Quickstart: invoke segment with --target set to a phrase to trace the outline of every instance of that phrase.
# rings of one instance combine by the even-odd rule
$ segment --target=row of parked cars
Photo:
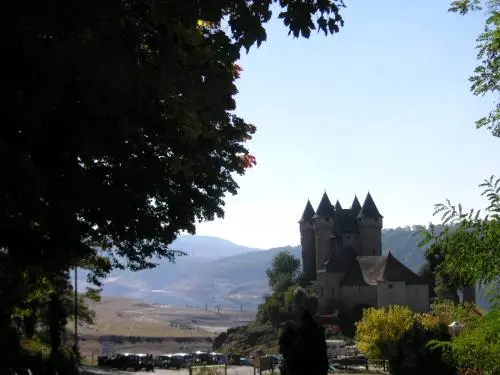
[[[150,368],[152,362],[154,368],[175,369],[186,368],[190,366],[203,365],[222,365],[253,366],[255,360],[253,356],[249,358],[240,356],[232,356],[229,358],[220,353],[197,351],[190,353],[159,354],[152,357],[153,359],[147,354],[118,353],[108,357],[98,357],[98,364],[100,366],[123,370],[132,369],[137,371]],[[265,360],[271,363],[272,367],[278,367],[281,360],[281,356],[265,355],[260,357],[261,360]]]
[[[155,367],[162,368],[176,368],[176,369],[188,367],[191,365],[221,365],[228,364],[228,358],[223,354],[214,352],[210,353],[199,351],[191,353],[183,353],[169,354],[157,355],[155,358]]]
[[[164,368],[166,369],[173,368],[177,369],[189,367],[190,365],[217,364],[228,364],[226,356],[219,353],[210,353],[199,351],[192,353],[158,354],[151,359],[148,354],[140,353],[141,354],[129,353],[118,353],[108,357],[98,357],[98,366],[107,367],[124,370],[131,369],[138,371],[143,369],[147,369],[152,362],[154,368]]]

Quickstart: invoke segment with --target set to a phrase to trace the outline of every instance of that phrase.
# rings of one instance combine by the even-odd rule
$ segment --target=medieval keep
[[[319,313],[332,313],[342,308],[359,313],[366,307],[382,307],[392,305],[406,305],[415,311],[424,312],[429,310],[429,286],[416,274],[399,261],[389,252],[386,256],[382,255],[382,246],[381,239],[383,223],[383,217],[378,210],[372,197],[368,192],[362,206],[355,196],[350,208],[344,209],[338,201],[333,206],[325,192],[315,212],[309,200],[299,222],[300,226],[303,271],[310,280],[315,280],[318,288],[319,306]]]

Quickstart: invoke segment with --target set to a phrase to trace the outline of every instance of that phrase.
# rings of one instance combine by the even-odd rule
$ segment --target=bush
[[[447,326],[443,324],[438,325],[431,328],[427,328],[417,321],[413,325],[411,329],[404,333],[397,343],[397,353],[388,360],[389,366],[392,375],[419,375],[423,374],[430,375],[454,375],[457,369],[446,361],[446,350],[447,346],[436,346],[431,344],[436,341],[447,342],[450,340]]]
[[[476,369],[480,369],[489,374],[496,374],[500,373],[500,310],[494,309],[487,314],[478,321],[475,327],[465,331],[461,334],[453,339],[451,346],[451,360],[461,368]]]
[[[275,297],[266,297],[265,302],[258,307],[257,321],[262,324],[270,322],[275,328],[278,324],[280,305],[279,301]]]
[[[78,370],[77,361],[72,348],[66,347],[62,347],[58,355],[57,355],[52,360],[51,356],[51,351],[49,346],[38,339],[27,339],[22,342],[20,358],[17,359],[16,367],[26,367],[31,369],[33,373],[38,374],[45,373],[47,368],[50,367],[51,360],[55,361],[58,373],[68,375],[78,374]]]
[[[436,341],[445,342],[450,340],[447,324],[443,322],[439,316],[431,314],[415,314],[406,307],[400,306],[390,306],[389,308],[381,309],[369,308],[364,311],[362,320],[356,324],[356,344],[359,350],[372,360],[384,360],[388,361],[391,373],[395,375],[404,374],[414,375],[421,374],[455,374],[455,368],[449,365],[446,360],[445,346],[429,345]]]
[[[414,314],[406,307],[400,306],[391,306],[387,309],[381,309],[369,308],[364,310],[362,319],[356,323],[356,330],[355,339],[358,350],[365,354],[369,359],[382,360],[389,360],[395,355],[398,349],[397,345],[401,337],[412,327],[415,322]]]
[[[475,305],[467,303],[465,304],[457,304],[451,301],[439,301],[431,304],[431,312],[428,314],[422,314],[424,319],[430,315],[433,318],[439,322],[448,325],[454,321],[458,321],[466,326],[470,328],[476,326],[482,316],[482,312]]]
[[[44,360],[48,360],[50,356],[50,348],[48,345],[37,339],[27,339],[22,342],[22,353],[28,356],[33,357],[40,357],[44,359]]]
[[[21,366],[30,368],[34,373],[43,373],[49,360],[50,356],[50,347],[38,339],[27,339],[22,342],[20,358],[17,358],[17,362],[16,366]]]
[[[74,352],[72,348],[66,347],[62,347],[57,358],[57,370],[59,374],[76,375],[79,373],[78,370],[77,359]]]

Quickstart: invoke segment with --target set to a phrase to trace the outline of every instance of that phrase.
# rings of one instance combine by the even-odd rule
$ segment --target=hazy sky
[[[469,91],[468,78],[476,64],[475,40],[485,24],[482,14],[461,16],[447,12],[449,2],[445,0],[397,1],[380,0],[375,2],[347,1],[348,8],[344,10],[345,27],[334,37],[314,33],[309,40],[293,39],[277,19],[268,25],[268,42],[243,57],[240,63],[244,70],[238,84],[237,113],[257,126],[258,132],[249,145],[259,164],[237,180],[240,185],[239,195],[226,198],[226,219],[198,225],[198,234],[217,236],[242,245],[265,248],[299,244],[298,220],[309,197],[315,209],[325,189],[333,202],[338,198],[344,207],[348,207],[356,193],[362,202],[369,189],[383,217],[385,228],[426,223],[432,220],[433,204],[448,198],[477,208],[484,205],[478,184],[492,174],[499,174],[500,149],[497,140],[485,130],[476,130],[474,122],[492,107],[492,98],[476,98]]]

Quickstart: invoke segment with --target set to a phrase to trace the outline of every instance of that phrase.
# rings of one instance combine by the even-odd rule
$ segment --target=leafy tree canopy
[[[436,204],[435,209],[435,214],[441,213],[443,223],[451,226],[446,228],[437,235],[431,227],[429,231],[424,231],[424,242],[430,243],[430,251],[435,251],[440,260],[436,267],[437,272],[454,279],[458,283],[473,285],[477,282],[488,283],[497,281],[500,274],[500,180],[493,176],[489,179],[484,181],[480,186],[484,189],[482,194],[488,199],[488,206],[484,215],[479,211],[472,209],[468,211],[463,209],[461,205],[455,205],[448,201],[444,204]]]
[[[296,257],[287,251],[282,251],[277,254],[273,259],[271,267],[266,270],[266,275],[267,275],[269,284],[273,290],[277,288],[284,292],[291,284],[293,279],[298,275],[300,268],[300,259]],[[283,287],[277,287],[279,286],[283,285]]]
[[[282,1],[270,0],[239,1],[147,0],[103,1],[85,0],[77,2],[3,2],[0,6],[1,44],[4,57],[0,63],[0,108],[4,125],[0,131],[0,206],[0,247],[9,257],[9,267],[41,265],[46,269],[64,269],[97,254],[94,245],[98,244],[113,262],[101,266],[140,269],[154,266],[152,259],[157,256],[171,258],[178,254],[167,247],[180,231],[194,232],[196,221],[222,217],[225,193],[235,194],[238,187],[233,177],[256,163],[245,146],[256,128],[235,114],[236,81],[242,69],[237,66],[241,48],[248,50],[266,40],[265,24],[270,20],[274,9],[293,37],[308,37],[314,29],[329,34],[336,33],[343,23],[339,10],[343,5],[341,0]]]
[[[492,94],[496,100],[494,108],[490,113],[476,122],[477,128],[485,127],[492,132],[494,136],[500,137],[500,102],[498,102],[498,97],[500,89],[500,25],[500,0],[456,0],[451,3],[450,11],[465,14],[472,11],[476,11],[486,9],[487,17],[484,31],[477,39],[477,43],[479,65],[475,68],[474,73],[469,79],[472,85],[471,90],[475,95],[482,96],[488,94]]]

